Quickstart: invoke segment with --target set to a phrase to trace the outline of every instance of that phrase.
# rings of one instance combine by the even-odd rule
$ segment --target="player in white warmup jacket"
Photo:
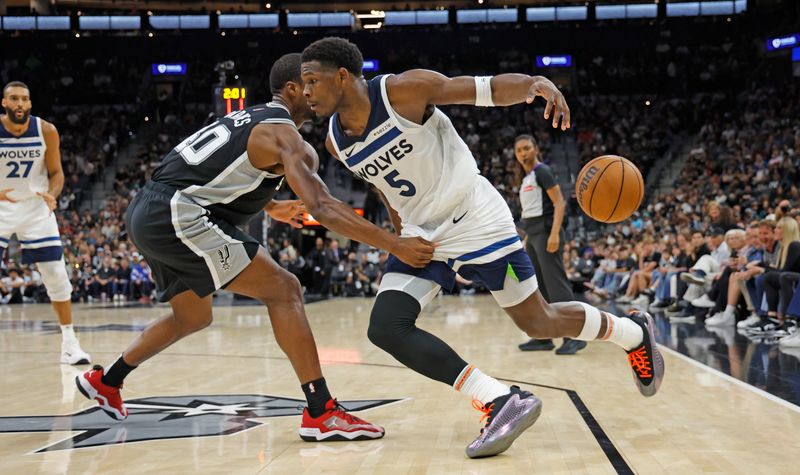
[[[63,248],[54,211],[65,180],[61,164],[59,135],[54,125],[40,118],[31,115],[32,105],[29,88],[23,83],[16,81],[7,84],[3,89],[2,105],[6,114],[0,116],[0,234],[0,258],[1,260],[11,237],[16,234],[20,244],[22,264],[36,263],[59,321],[62,333],[61,364],[90,364],[90,356],[81,349],[73,329],[71,299],[72,288],[63,259]]]
[[[569,128],[569,110],[561,92],[546,78],[517,74],[477,77],[464,76],[449,78],[437,72],[419,69],[365,80],[362,75],[363,57],[355,45],[341,38],[324,38],[309,45],[302,53],[301,73],[309,106],[318,115],[330,118],[326,148],[352,172],[377,188],[383,196],[397,231],[403,236],[418,237],[437,243],[433,259],[424,269],[413,268],[390,256],[371,315],[368,336],[372,342],[415,371],[473,396],[473,405],[485,413],[486,425],[465,451],[470,458],[491,456],[507,450],[517,437],[535,422],[541,410],[542,400],[518,387],[505,385],[466,362],[446,343],[414,325],[422,309],[442,287],[453,288],[456,273],[467,279],[483,283],[518,327],[534,338],[569,337],[580,340],[604,339],[617,344],[626,351],[638,390],[647,397],[656,394],[664,372],[663,360],[656,346],[652,316],[642,312],[621,318],[580,302],[548,303],[540,294],[530,257],[524,252],[511,214],[502,196],[478,171],[474,157],[446,115],[436,106],[454,104],[490,107],[532,102],[538,95],[546,99],[545,119],[552,118],[553,127]]]

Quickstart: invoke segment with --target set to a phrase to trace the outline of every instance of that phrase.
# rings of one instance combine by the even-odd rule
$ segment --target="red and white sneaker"
[[[383,428],[372,424],[348,413],[335,399],[331,399],[325,405],[326,412],[318,418],[311,418],[308,408],[304,409],[302,423],[299,432],[300,437],[306,442],[329,441],[345,441],[379,439],[386,435]]]
[[[75,380],[78,390],[88,399],[97,401],[101,409],[111,417],[119,421],[123,420],[127,417],[128,412],[120,395],[120,388],[109,386],[103,383],[101,379],[104,373],[103,367],[99,365],[95,365],[92,370],[86,372],[76,377]]]

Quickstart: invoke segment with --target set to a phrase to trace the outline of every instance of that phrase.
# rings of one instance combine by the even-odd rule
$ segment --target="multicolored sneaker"
[[[521,390],[518,386],[511,386],[511,392],[494,400],[487,406],[474,398],[472,406],[484,413],[481,419],[485,424],[479,435],[466,449],[467,456],[471,458],[479,458],[493,456],[506,451],[522,433],[536,422],[542,410],[542,401],[529,392]]]
[[[647,397],[655,395],[661,384],[664,375],[665,367],[663,358],[657,347],[654,331],[654,323],[651,315],[645,312],[633,311],[626,316],[643,329],[643,341],[639,346],[627,352],[628,361],[633,372],[634,380],[641,394]]]
[[[120,395],[120,387],[112,387],[103,383],[101,379],[104,373],[103,367],[99,365],[94,365],[92,370],[86,372],[76,377],[75,380],[78,390],[88,399],[97,401],[101,409],[112,418],[119,421],[126,419],[128,412]]]
[[[301,427],[299,431],[300,437],[306,442],[329,441],[345,441],[379,439],[386,435],[383,428],[372,424],[348,413],[334,398],[327,402],[325,407],[326,411],[320,417],[312,418],[307,408],[304,409]]]

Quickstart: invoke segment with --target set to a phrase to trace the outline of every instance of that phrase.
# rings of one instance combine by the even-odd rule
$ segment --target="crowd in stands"
[[[732,325],[738,320],[751,332],[783,336],[793,332],[792,319],[799,317],[794,289],[800,267],[796,231],[791,222],[799,217],[798,168],[800,164],[800,93],[795,85],[757,85],[717,94],[689,95],[685,91],[712,93],[743,81],[733,75],[753,59],[730,39],[687,56],[687,47],[664,40],[646,55],[594,56],[579,59],[575,94],[570,96],[573,113],[573,131],[581,164],[596,156],[611,153],[632,158],[645,171],[662,158],[678,135],[695,138],[682,170],[669,192],[652,192],[638,213],[626,222],[589,234],[579,229],[564,251],[564,261],[577,290],[587,290],[587,297],[666,311],[676,320],[707,317],[707,326]],[[174,103],[173,98],[138,99],[125,109],[97,106],[87,109],[59,106],[58,96],[85,93],[75,84],[92,83],[108,98],[119,91],[140,91],[145,71],[120,63],[88,58],[81,69],[55,62],[55,74],[45,77],[35,74],[43,61],[33,54],[28,60],[6,59],[0,68],[0,80],[25,79],[54,106],[41,115],[56,124],[61,135],[66,184],[59,204],[60,224],[76,301],[151,300],[154,286],[148,265],[124,238],[123,216],[129,200],[138,192],[166,152],[207,120],[206,108]],[[545,160],[563,135],[543,126],[541,105],[506,108],[445,107],[445,111],[475,156],[479,170],[505,197],[515,216],[520,214],[518,191],[523,172],[513,157],[514,136],[534,132]],[[272,225],[268,247],[274,259],[300,279],[309,295],[368,296],[375,293],[386,264],[386,253],[322,236],[308,249],[301,249],[301,238],[287,226]],[[515,49],[462,56],[391,50],[382,61],[392,71],[422,65],[454,75],[492,70],[496,72],[531,70],[530,57]],[[389,228],[376,195],[328,157],[322,144],[327,127],[309,124],[301,130],[322,156],[320,173],[366,191],[365,213],[369,218]],[[17,266],[8,256],[0,289],[4,302],[44,301],[45,295],[36,269]],[[80,207],[82,195],[108,169],[115,175],[106,200],[87,211]],[[190,74],[180,93],[188,97],[207,94],[209,77]],[[136,127],[130,122],[147,102],[155,101],[157,127]],[[269,67],[254,58],[241,64],[243,76],[265,87],[257,78]],[[671,88],[658,84],[651,95],[634,94],[625,84],[654,82],[668,77]],[[481,287],[461,281],[457,290],[471,293]],[[115,158],[126,145],[130,159],[119,164]],[[326,166],[338,171],[326,174]]]
[[[754,337],[784,338],[782,344],[800,347],[800,333],[795,331],[800,313],[800,292],[795,292],[800,275],[800,194],[798,190],[798,169],[800,165],[800,89],[792,84],[781,88],[766,86],[744,91],[732,100],[712,105],[710,115],[697,136],[696,144],[672,190],[657,196],[632,219],[597,241],[583,244],[576,242],[565,257],[573,281],[588,287],[596,300],[616,299],[616,303],[666,311],[676,322],[706,317],[705,326],[713,328],[738,327],[741,332]]]

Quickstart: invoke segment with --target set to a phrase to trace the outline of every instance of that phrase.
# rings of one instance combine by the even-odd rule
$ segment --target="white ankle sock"
[[[486,405],[498,397],[502,396],[510,392],[510,387],[483,373],[478,369],[472,365],[468,365],[461,372],[453,385],[454,389],[460,392],[465,392]]]
[[[69,343],[76,342],[77,338],[74,332],[73,324],[68,325],[60,325],[61,330],[62,334],[62,342]]]
[[[598,339],[612,342],[620,346],[628,352],[643,342],[643,331],[641,327],[628,318],[623,318],[615,316],[607,312],[602,312],[606,319],[606,333]]]

